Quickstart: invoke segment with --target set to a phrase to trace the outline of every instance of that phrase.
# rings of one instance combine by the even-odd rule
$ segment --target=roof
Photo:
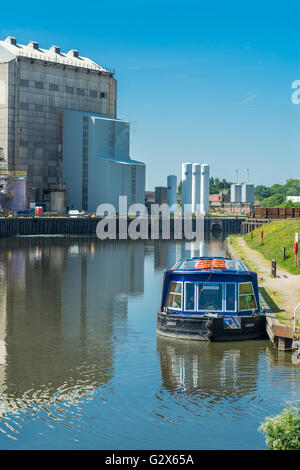
[[[38,43],[34,41],[29,41],[27,45],[18,44],[15,38],[8,36],[4,41],[0,41],[0,63],[9,62],[17,57],[22,57],[37,60],[45,61],[58,64],[84,68],[100,72],[115,73],[112,69],[103,68],[87,57],[81,57],[76,49],[72,49],[66,52],[61,52],[60,47],[58,46],[52,46],[48,49],[44,49],[40,48]]]
[[[250,270],[244,262],[240,260],[233,260],[229,258],[217,257],[194,257],[180,260],[173,266],[172,271],[186,271],[198,273],[201,272],[230,272],[250,272]]]

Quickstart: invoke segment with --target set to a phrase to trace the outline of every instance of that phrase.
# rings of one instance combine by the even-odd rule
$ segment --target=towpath
[[[296,306],[300,301],[300,275],[293,275],[277,266],[277,278],[271,277],[271,262],[267,260],[257,251],[250,248],[242,237],[235,237],[234,246],[230,245],[231,249],[235,250],[237,256],[243,258],[250,268],[258,273],[258,278],[259,286],[265,288],[270,296],[279,308],[282,311],[286,312],[286,317],[290,319]]]

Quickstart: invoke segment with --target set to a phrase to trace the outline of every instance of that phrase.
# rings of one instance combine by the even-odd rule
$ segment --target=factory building
[[[249,203],[254,204],[255,194],[254,189],[254,185],[252,184],[246,183],[242,183],[241,186],[241,202],[244,203]]]
[[[99,188],[103,178],[102,171],[106,171],[106,184],[119,185],[122,160],[130,161],[128,149],[121,155],[112,150],[118,139],[118,130],[119,122],[116,118],[117,84],[113,71],[100,66],[88,58],[81,56],[78,50],[74,49],[64,52],[57,46],[52,46],[48,49],[42,49],[37,42],[29,41],[27,45],[18,44],[14,37],[9,36],[0,44],[0,173],[15,172],[26,175],[26,186],[27,204],[34,202],[49,204],[51,191],[63,186],[66,181],[70,184],[71,178],[81,165],[81,181],[79,173],[76,182],[80,198],[76,200],[76,209],[87,208],[91,210],[97,208],[89,204],[95,204],[92,195],[96,190],[88,185],[94,184],[92,177],[87,179],[87,169],[101,172],[93,177]],[[74,116],[66,115],[68,111],[77,112],[83,124],[81,136],[83,151],[74,155],[74,169],[72,175],[65,173],[70,166],[63,163],[65,157],[69,161],[68,151],[69,147],[68,138],[72,132],[75,139],[80,138],[70,128],[70,123],[77,121]],[[94,156],[86,147],[86,138],[90,141],[91,123],[96,121],[93,137],[98,141],[102,138],[109,141],[110,150],[104,154],[98,154],[96,148]],[[124,176],[124,185],[128,185],[126,192],[132,200],[139,198],[135,188],[134,166],[130,165],[129,176]],[[108,192],[99,191],[97,205],[103,203],[112,203],[114,198],[105,201],[100,198],[109,196]],[[92,159],[102,157],[107,159],[105,164],[93,166]],[[110,125],[104,125],[104,120],[100,123],[101,117],[110,119]],[[68,206],[73,205],[73,195],[70,200],[67,187]],[[123,188],[119,187],[114,190],[122,195]],[[112,135],[111,129],[116,129],[116,137]],[[119,175],[115,180],[114,168]],[[65,146],[63,139],[64,135],[67,139]],[[74,192],[70,186],[70,196]],[[129,133],[128,122],[125,127]],[[114,164],[108,162],[110,157]]]
[[[118,213],[119,201],[119,196],[127,196],[128,207],[133,204],[144,204],[145,192],[145,167],[144,163],[131,159],[129,155],[129,136],[130,127],[129,122],[77,111],[63,110],[63,182],[68,189],[68,207],[72,209],[80,207],[84,210],[96,211],[97,207],[103,203],[112,204]]]
[[[240,203],[241,201],[241,185],[239,184],[231,184],[230,191],[230,201],[233,203]]]
[[[252,184],[246,183],[243,183],[239,184],[232,184],[230,190],[230,202],[235,203],[244,203],[248,204],[249,203],[254,204],[254,185]]]

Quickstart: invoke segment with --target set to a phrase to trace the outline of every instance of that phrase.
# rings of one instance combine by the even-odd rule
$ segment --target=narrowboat
[[[266,338],[266,321],[265,316],[260,306],[257,274],[251,271],[244,261],[221,257],[195,257],[180,260],[170,269],[164,272],[161,305],[157,313],[157,334],[178,338],[211,341],[225,341],[246,340],[262,338]]]

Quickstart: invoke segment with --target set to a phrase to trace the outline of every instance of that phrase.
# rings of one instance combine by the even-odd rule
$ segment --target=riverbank
[[[258,235],[260,237],[260,229],[253,231],[252,240],[250,234],[243,236],[237,236],[233,235],[227,238],[228,248],[232,255],[245,261],[251,270],[257,272],[259,285],[261,293],[280,323],[292,326],[293,322],[293,313],[296,306],[300,301],[300,267],[298,268],[299,274],[295,274],[282,267],[282,263],[277,262],[277,274],[276,278],[271,275],[271,259],[275,257],[278,252],[280,243],[286,240],[285,236],[289,231],[289,238],[297,225],[292,221],[292,225],[288,222],[282,222],[288,226],[282,227],[278,227],[278,222],[267,224],[263,226],[265,242],[261,247],[261,251],[265,247],[266,256],[257,250],[249,246],[249,240],[253,241],[253,246],[257,246]]]

